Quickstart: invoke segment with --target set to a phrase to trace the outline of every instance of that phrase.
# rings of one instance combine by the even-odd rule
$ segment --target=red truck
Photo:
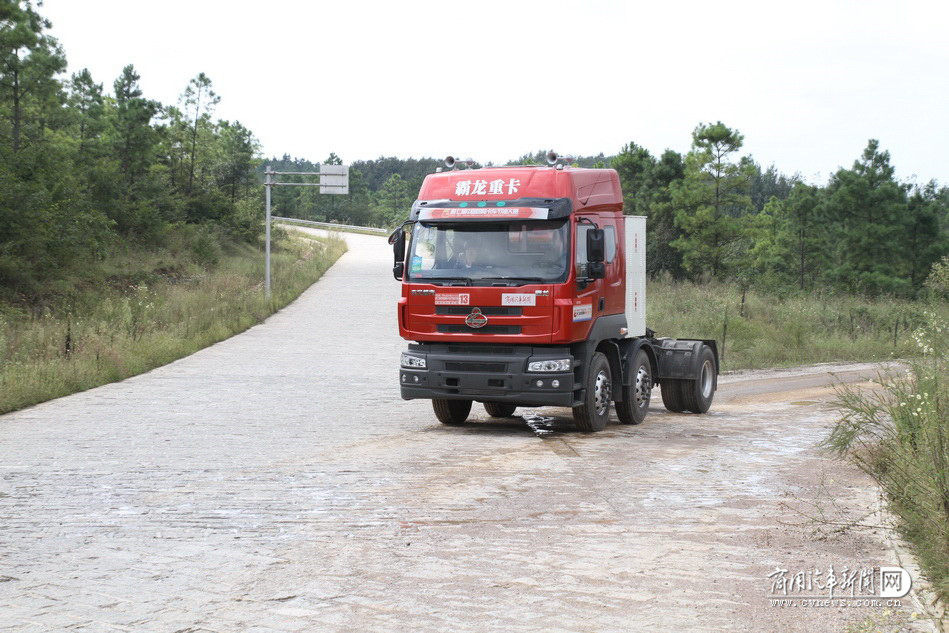
[[[660,385],[663,404],[671,411],[707,412],[717,386],[719,363],[715,340],[658,338],[645,324],[645,217],[623,215],[623,198],[616,170],[564,167],[552,153],[546,165],[441,170],[426,177],[408,220],[390,236],[395,262],[392,274],[403,283],[397,312],[400,335],[411,342],[401,355],[399,375],[402,399],[432,399],[435,415],[443,424],[465,423],[474,401],[482,403],[490,416],[509,417],[518,406],[571,407],[577,428],[585,432],[600,431],[607,425],[612,404],[621,423],[638,425],[646,416],[653,386]]]

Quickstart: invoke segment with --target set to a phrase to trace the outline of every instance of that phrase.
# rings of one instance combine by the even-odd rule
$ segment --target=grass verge
[[[842,415],[826,442],[827,446],[841,456],[848,458],[875,480],[884,492],[888,508],[897,519],[899,532],[910,544],[922,569],[930,580],[934,591],[944,602],[949,600],[949,323],[936,309],[925,312],[926,320],[911,336],[921,355],[904,375],[879,377],[879,390],[865,391],[850,387],[841,387],[838,392],[838,406]],[[930,279],[941,297],[949,296],[949,260],[945,260]]]
[[[934,321],[915,333],[925,356],[913,362],[908,372],[899,376],[879,376],[881,389],[869,392],[842,386],[838,392],[838,406],[843,414],[825,444],[839,455],[847,457],[877,482],[885,494],[889,510],[897,517],[900,534],[912,545],[920,565],[932,582],[935,591],[944,601],[949,600],[949,349],[946,323],[931,313]]]
[[[736,285],[713,282],[702,284],[651,279],[647,288],[647,325],[661,336],[717,340],[723,361],[723,369],[753,369],[796,366],[824,362],[868,361],[916,357],[919,353],[912,334],[927,323],[926,311],[935,312],[943,319],[949,318],[949,308],[945,302],[937,304],[884,297],[876,299],[816,293],[779,296],[749,290],[745,293]]]
[[[66,315],[63,309],[30,316],[11,310],[0,312],[0,414],[139,374],[190,354],[251,327],[292,301],[319,278],[347,249],[341,239],[294,236],[278,235],[272,258],[273,291],[271,300],[264,299],[262,284],[262,257],[259,249],[245,244],[233,244],[218,256],[212,269],[191,266],[188,274],[149,276],[153,283],[127,282],[130,276],[121,276],[121,283],[86,289],[85,293],[95,298],[76,301]]]

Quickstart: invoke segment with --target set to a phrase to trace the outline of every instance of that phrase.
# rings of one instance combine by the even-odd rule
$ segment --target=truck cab
[[[427,176],[405,224],[389,237],[394,249],[394,276],[403,284],[397,312],[400,335],[411,342],[401,356],[399,377],[402,399],[431,399],[437,418],[445,424],[462,424],[468,417],[473,402],[481,402],[491,416],[510,417],[518,406],[571,406],[577,426],[586,432],[604,429],[613,405],[621,422],[638,423],[646,417],[652,386],[662,381],[663,400],[672,410],[706,412],[715,389],[718,364],[714,341],[658,339],[645,326],[645,218],[623,215],[623,195],[614,169],[576,169],[556,164],[447,171]]]

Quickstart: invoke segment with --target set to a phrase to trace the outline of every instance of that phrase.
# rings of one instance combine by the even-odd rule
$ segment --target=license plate
[[[456,293],[452,294],[444,293],[436,293],[434,301],[435,305],[470,305],[470,293]]]
[[[502,306],[536,306],[536,295],[532,293],[502,293]]]

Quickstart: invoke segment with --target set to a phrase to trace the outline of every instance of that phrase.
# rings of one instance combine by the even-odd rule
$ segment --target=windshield
[[[567,272],[568,225],[565,219],[550,221],[508,222],[490,223],[419,223],[414,227],[409,263],[409,277],[416,280],[427,279],[460,280],[475,284],[479,281],[536,281],[553,282],[565,280]]]

